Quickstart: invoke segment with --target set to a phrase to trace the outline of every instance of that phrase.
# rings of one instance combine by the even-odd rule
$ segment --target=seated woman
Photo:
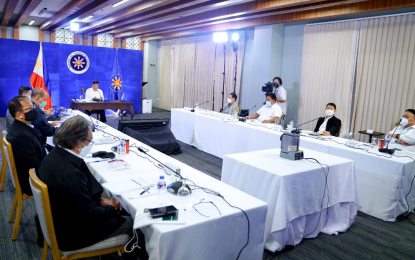
[[[83,159],[91,150],[93,143],[93,137],[92,132],[87,121],[80,116],[76,116],[64,122],[56,132],[53,138],[55,147],[44,159],[37,175],[48,187],[54,225],[59,249],[65,251],[69,251],[87,247],[103,240],[123,234],[131,235],[133,228],[133,219],[129,216],[123,216],[119,214],[122,209],[119,202],[113,199],[102,199],[103,188],[90,172]]]

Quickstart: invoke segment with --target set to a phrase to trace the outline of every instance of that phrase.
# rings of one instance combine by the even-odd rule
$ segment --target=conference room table
[[[70,107],[71,109],[86,110],[90,111],[95,110],[118,109],[116,110],[129,110],[131,114],[131,121],[134,117],[134,113],[133,102],[126,101],[122,100],[108,100],[100,101],[78,100],[71,100],[71,104]],[[123,120],[123,115],[121,112],[121,117]]]
[[[368,144],[356,142],[358,147],[354,149],[345,145],[348,140],[343,138],[306,136],[302,135],[300,141],[300,149],[305,148],[349,159],[354,161],[356,169],[361,211],[385,221],[395,221],[398,216],[415,207],[415,187],[411,189],[411,185],[415,172],[414,162],[415,154],[408,151],[397,153],[400,157],[380,153],[375,149],[370,148]],[[283,133],[273,124],[264,124],[253,121],[249,122],[232,121],[227,115],[223,115],[216,112],[208,111],[191,112],[187,109],[172,109],[171,128],[175,138],[198,149],[221,158],[225,155],[246,152],[278,148],[281,146],[280,138]],[[391,145],[391,147],[403,148],[403,145]]]
[[[280,148],[227,155],[224,156],[221,181],[268,203],[268,210],[265,229],[265,248],[273,252],[282,250],[286,245],[297,246],[303,238],[315,238],[320,232],[331,235],[346,231],[353,223],[359,207],[359,202],[356,173],[353,161],[339,157],[307,149],[302,149],[308,158],[313,158],[319,161],[323,166],[310,159],[293,161],[280,157]]]
[[[141,227],[146,239],[146,248],[151,259],[175,260],[188,259],[221,259],[225,260],[236,259],[239,252],[248,240],[248,223],[244,214],[238,209],[231,207],[222,199],[196,188],[189,197],[180,197],[167,193],[165,205],[173,205],[179,209],[179,221],[181,216],[185,217],[185,224],[153,224]],[[264,232],[267,209],[266,203],[207,175],[128,136],[109,126],[90,117],[94,122],[99,124],[99,128],[106,133],[97,130],[93,133],[94,137],[94,144],[91,153],[98,151],[110,151],[116,143],[104,143],[102,139],[108,140],[109,134],[122,138],[128,138],[131,146],[143,147],[148,150],[148,154],[164,163],[172,163],[180,168],[182,176],[191,180],[197,185],[217,191],[232,205],[245,211],[249,219],[249,242],[242,252],[239,259],[262,259],[264,247]],[[160,175],[165,176],[167,184],[175,180],[159,167],[157,162],[134,147],[130,147],[130,151],[127,155],[121,156],[117,155],[115,159],[121,159],[129,164],[129,168],[116,170],[109,166],[109,161],[103,161],[89,156],[85,159],[91,172],[102,185],[108,194],[118,200],[126,211],[130,213],[134,220],[134,226],[139,227],[150,220],[148,214],[143,214],[145,209],[158,207],[156,188],[153,195],[141,194],[143,190],[134,181],[143,180],[156,184]],[[203,213],[209,213],[206,217],[199,214],[192,206],[201,200],[212,201],[220,211],[220,216],[214,207],[202,206]],[[87,116],[79,111],[73,111],[76,115]],[[52,141],[49,137],[48,142]]]

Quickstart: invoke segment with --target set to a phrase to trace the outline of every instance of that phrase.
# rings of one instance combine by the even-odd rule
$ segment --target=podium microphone
[[[199,104],[199,106],[203,105],[204,104],[209,103],[209,101],[206,101],[206,102]],[[192,108],[194,109],[191,110],[191,112],[195,112],[195,110],[196,106]]]
[[[390,141],[389,141],[386,147],[387,148],[379,148],[379,152],[386,153],[391,155],[394,154],[395,150],[393,149],[388,149],[388,148]],[[396,131],[399,125],[397,126],[396,127],[392,135],[391,140]],[[401,120],[400,118],[399,123],[401,123],[402,119]]]
[[[239,121],[244,122],[247,120],[244,118],[250,111],[256,107],[258,106],[256,105],[254,106],[250,109],[243,114],[245,115],[241,115],[241,118],[240,116]]]
[[[297,125],[296,129],[292,130],[291,133],[300,134],[300,130],[298,130],[298,127],[300,126],[308,123],[319,119],[321,117],[317,117],[319,118],[313,119],[311,120],[301,124],[300,125]]]

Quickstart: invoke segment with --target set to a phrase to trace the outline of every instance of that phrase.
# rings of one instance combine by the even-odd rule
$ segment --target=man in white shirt
[[[407,109],[404,114],[402,119],[400,121],[400,125],[399,125],[393,129],[388,134],[388,136],[392,136],[391,144],[392,143],[397,143],[403,145],[409,146],[411,145],[415,145],[415,109]]]
[[[280,107],[276,104],[276,97],[274,93],[267,93],[266,96],[266,104],[260,108],[257,112],[250,116],[246,116],[245,119],[252,119],[256,118],[263,123],[275,123],[275,121],[280,119],[282,115],[282,111]]]
[[[274,77],[273,81],[275,85],[276,88],[274,93],[276,96],[277,105],[280,106],[281,109],[285,116],[286,114],[286,108],[287,92],[283,86],[282,85],[282,79],[279,77]]]
[[[94,101],[104,101],[102,89],[101,91],[99,88],[99,83],[98,81],[94,81],[92,84],[92,88],[87,89],[85,96],[86,101],[87,100]],[[97,112],[100,116],[100,121],[104,123],[106,122],[105,110],[96,110],[93,112]],[[85,112],[90,116],[92,111],[91,111],[86,110]]]

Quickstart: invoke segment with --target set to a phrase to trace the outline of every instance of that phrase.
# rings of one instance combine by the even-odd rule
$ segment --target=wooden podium
[[[70,108],[72,109],[85,110],[93,111],[91,110],[97,110],[116,109],[123,110],[128,109],[131,113],[131,121],[134,117],[134,115],[133,102],[126,101],[120,100],[107,100],[100,102],[81,102],[72,100],[71,103]],[[123,115],[121,112],[121,119],[123,119]]]

